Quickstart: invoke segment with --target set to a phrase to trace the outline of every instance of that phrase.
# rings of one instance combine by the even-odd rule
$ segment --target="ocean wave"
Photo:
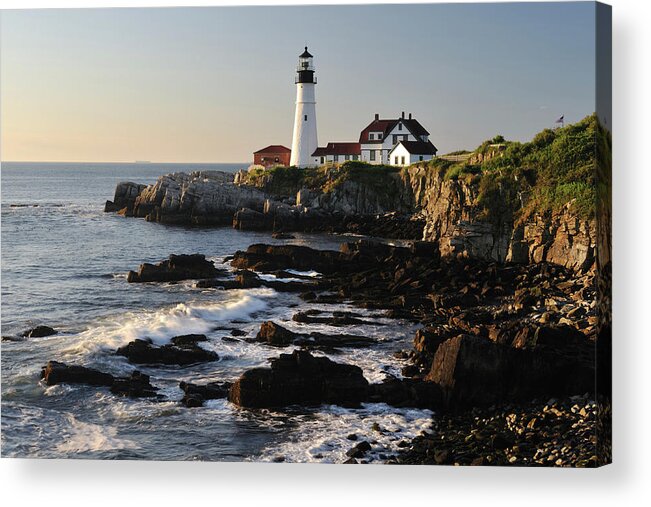
[[[181,303],[174,306],[151,311],[138,311],[112,317],[81,333],[69,353],[83,353],[104,352],[108,349],[115,349],[136,339],[148,339],[157,345],[166,345],[173,336],[188,334],[207,334],[218,324],[233,321],[249,322],[255,314],[268,308],[268,300],[277,294],[271,289],[263,288],[228,292],[229,299],[213,302],[195,302]]]

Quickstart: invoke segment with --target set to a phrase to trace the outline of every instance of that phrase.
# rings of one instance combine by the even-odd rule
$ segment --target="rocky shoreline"
[[[118,183],[113,201],[106,201],[104,211],[166,224],[213,226],[231,226],[239,230],[271,231],[280,233],[305,232],[345,233],[405,240],[423,240],[436,243],[442,256],[457,256],[502,262],[530,263],[549,262],[580,271],[594,269],[596,253],[597,220],[583,217],[572,200],[556,211],[534,214],[524,219],[519,214],[526,202],[527,190],[525,183],[512,182],[523,187],[514,199],[512,189],[498,188],[494,199],[500,203],[493,212],[487,213],[479,182],[469,179],[446,179],[440,171],[426,165],[417,165],[399,170],[376,169],[372,177],[366,173],[375,169],[350,167],[328,169],[319,185],[308,188],[282,182],[282,177],[271,174],[260,183],[245,171],[236,174],[214,171],[162,175],[155,184],[148,186],[132,182]]]
[[[242,408],[274,408],[296,405],[336,404],[353,408],[367,402],[384,403],[397,407],[427,408],[436,412],[431,433],[402,444],[403,454],[386,457],[386,463],[469,464],[538,464],[558,466],[592,466],[609,460],[609,445],[594,440],[595,413],[605,414],[595,392],[595,353],[598,337],[595,271],[579,272],[549,263],[526,264],[500,263],[460,257],[441,257],[438,243],[417,241],[404,248],[367,240],[343,244],[339,251],[314,250],[306,246],[257,244],[234,254],[229,263],[236,270],[231,276],[219,270],[201,255],[174,256],[156,265],[144,264],[128,282],[155,282],[194,279],[198,288],[236,289],[269,286],[278,291],[299,292],[301,300],[332,305],[333,311],[296,311],[294,322],[327,324],[342,331],[329,336],[322,333],[297,334],[273,322],[261,322],[258,335],[244,339],[274,348],[294,347],[271,361],[269,366],[247,370],[232,384],[217,378],[207,384],[180,383],[184,396],[177,402],[188,407],[200,407],[206,399],[225,398]],[[408,361],[400,378],[388,376],[382,382],[370,384],[359,367],[334,361],[318,353],[336,354],[343,347],[373,347],[373,341],[348,330],[373,320],[369,317],[336,310],[343,303],[378,312],[385,318],[399,318],[420,324],[412,349],[398,353]],[[217,360],[217,355],[202,348],[203,335],[175,336],[168,345],[158,346],[139,339],[115,351],[133,364],[189,365]],[[74,382],[107,387],[120,396],[157,398],[156,389],[137,369],[124,379],[89,369],[52,361],[42,369],[45,383]],[[320,272],[319,279],[288,283],[270,281],[261,275],[285,273],[289,270]],[[373,443],[372,434],[361,449],[356,443],[350,453],[348,463],[364,462],[364,455]],[[533,400],[561,400],[542,404]]]

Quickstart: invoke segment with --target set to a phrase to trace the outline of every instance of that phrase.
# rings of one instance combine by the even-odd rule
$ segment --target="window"
[[[339,155],[334,155],[334,162],[338,162],[339,160]]]
[[[394,145],[397,144],[398,140],[398,135],[395,135],[395,133],[392,137],[392,141]]]
[[[403,136],[403,141],[408,141],[408,137],[410,136],[406,135],[403,135],[402,138]]]
[[[377,139],[380,140],[382,139],[382,133],[378,133],[377,135]]]
[[[376,159],[376,152],[374,150],[370,150],[369,155],[369,157],[371,161],[375,161]]]
[[[403,155],[401,158],[401,165],[405,165],[405,158]]]
[[[353,155],[353,160],[356,161],[359,159],[358,155]]]
[[[374,140],[374,135],[375,134],[371,133],[369,135],[369,140]]]
[[[419,161],[423,161],[423,157],[421,154],[419,157]]]
[[[350,160],[350,156],[349,155],[345,155],[345,159],[346,161]]]
[[[402,123],[399,123],[398,126],[398,130],[402,130],[402,125],[403,127]]]
[[[308,118],[307,115],[304,115],[304,121],[307,121]]]
[[[397,156],[395,156],[394,160],[394,164],[397,165],[399,164],[399,157]]]
[[[324,164],[325,161],[323,156],[321,157],[320,158],[320,163],[323,164]]]

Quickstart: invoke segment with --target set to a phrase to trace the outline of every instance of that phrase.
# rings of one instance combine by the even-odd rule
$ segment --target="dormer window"
[[[375,134],[371,133],[369,135],[369,140],[374,140],[374,135]]]
[[[378,140],[381,140],[382,138],[382,133],[378,133],[377,136]]]

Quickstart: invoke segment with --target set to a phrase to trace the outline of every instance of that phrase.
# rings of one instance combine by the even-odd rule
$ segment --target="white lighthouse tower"
[[[295,119],[293,133],[290,165],[300,167],[315,166],[312,155],[318,146],[317,138],[315,88],[316,82],[315,71],[312,61],[313,56],[308,51],[306,46],[304,51],[299,57],[299,61],[295,83],[297,87]]]

